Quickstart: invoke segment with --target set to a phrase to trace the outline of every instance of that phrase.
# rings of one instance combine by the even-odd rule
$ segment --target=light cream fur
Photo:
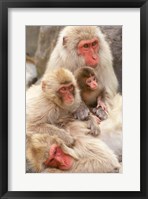
[[[111,107],[108,103],[108,108],[109,112],[108,119],[102,121],[100,125],[101,133],[99,137],[99,138],[107,144],[114,152],[119,158],[119,160],[122,156],[122,120],[122,98],[120,94],[117,94],[112,100],[112,105]]]
[[[85,172],[89,173],[94,173],[94,172],[98,173],[117,172],[119,171],[120,165],[115,155],[109,147],[100,140],[92,137],[87,136],[82,134],[86,129],[82,123],[84,122],[80,122],[77,127],[79,128],[79,132],[76,136],[76,140],[75,145],[71,148],[67,147],[63,141],[57,137],[55,136],[48,136],[50,135],[46,133],[40,134],[32,134],[29,139],[28,137],[27,148],[27,159],[29,160],[30,166],[34,172],[47,172],[51,173],[56,172],[60,173],[61,172],[70,172],[85,173]],[[44,163],[44,162],[48,157],[49,151],[51,144],[58,144],[62,149],[65,153],[71,155],[73,158],[73,164],[71,169],[67,171],[51,168],[45,168]],[[81,133],[81,131],[80,126],[84,128],[83,129]],[[75,130],[73,133],[76,134]],[[74,126],[76,126],[75,123]]]

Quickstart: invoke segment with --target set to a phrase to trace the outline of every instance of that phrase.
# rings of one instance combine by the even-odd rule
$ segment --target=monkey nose
[[[95,61],[97,59],[97,55],[94,54],[92,57]]]

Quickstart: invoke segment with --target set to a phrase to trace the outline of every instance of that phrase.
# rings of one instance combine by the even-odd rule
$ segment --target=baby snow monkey
[[[89,67],[80,67],[80,68],[76,70],[75,75],[78,85],[80,89],[81,97],[82,99],[89,108],[91,112],[93,112],[101,121],[107,119],[108,116],[107,111],[108,113],[107,108],[104,102],[107,96],[107,94],[106,90],[103,86],[102,84],[97,77],[93,69]]]

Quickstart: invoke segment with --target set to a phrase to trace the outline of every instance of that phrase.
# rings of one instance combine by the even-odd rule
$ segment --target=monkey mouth
[[[91,63],[93,62],[87,64],[85,65],[92,68],[96,68],[98,64],[99,63],[94,62],[96,63]]]
[[[96,87],[90,89],[93,91],[97,89],[97,87]]]
[[[97,67],[97,64],[93,64],[89,65],[90,67],[95,68]]]

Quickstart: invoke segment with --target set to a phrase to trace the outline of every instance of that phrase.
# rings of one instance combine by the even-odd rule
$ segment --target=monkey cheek
[[[64,155],[63,159],[62,160],[60,166],[59,164],[59,169],[64,170],[68,170],[72,167],[73,163],[73,158],[72,157],[68,155]]]

